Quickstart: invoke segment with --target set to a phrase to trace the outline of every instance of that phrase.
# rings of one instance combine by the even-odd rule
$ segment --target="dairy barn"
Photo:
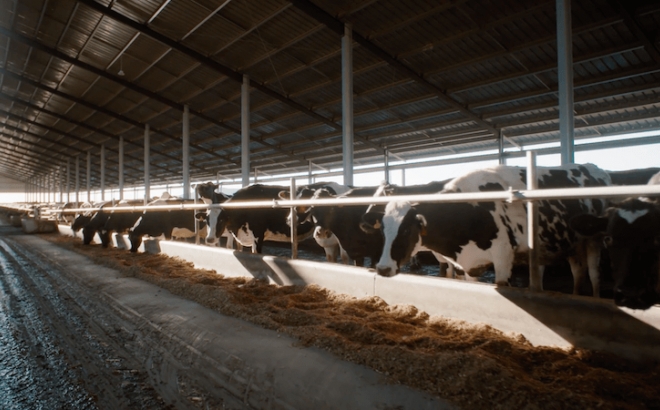
[[[0,15],[0,409],[660,409],[660,3],[654,0],[412,0],[1,0]]]

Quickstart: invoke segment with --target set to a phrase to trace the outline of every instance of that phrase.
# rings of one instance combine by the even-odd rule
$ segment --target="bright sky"
[[[660,144],[651,144],[647,145],[575,152],[575,163],[592,163],[603,169],[612,171],[652,167],[660,167]],[[423,184],[432,181],[439,181],[458,176],[470,171],[498,164],[495,160],[415,168],[410,168],[405,171],[405,185]],[[383,172],[354,173],[354,186],[371,186],[378,185],[384,178]],[[555,166],[560,165],[560,154],[555,154],[537,156],[537,165],[542,166]],[[16,194],[0,193],[0,203],[22,202],[26,199],[23,193]],[[402,170],[390,170],[390,183],[402,185]],[[622,138],[623,137],[602,137],[577,141],[576,145]],[[125,198],[143,197],[143,191],[129,188],[125,190]],[[660,132],[646,132],[626,135],[623,138],[633,138],[657,136]],[[526,166],[526,157],[507,159],[507,165]],[[321,175],[316,178],[317,181],[332,181],[343,183],[343,176],[325,177]],[[223,192],[232,193],[241,187],[237,184],[231,185],[227,184],[223,188]],[[182,187],[166,187],[172,195],[182,195]],[[153,196],[157,196],[167,189],[164,187],[152,187],[151,192]],[[559,143],[551,143],[538,146],[529,146],[524,149],[530,149],[546,147],[556,147]],[[106,200],[111,197],[118,198],[118,193],[116,189],[111,194],[106,190]],[[306,176],[297,177],[297,184],[304,184],[308,181]],[[272,183],[282,185],[289,185],[281,180]],[[101,200],[98,193],[93,200]],[[268,183],[267,179],[258,182]],[[446,156],[441,158],[450,158],[453,156]],[[513,148],[506,151],[518,150]],[[490,151],[484,153],[494,153]]]

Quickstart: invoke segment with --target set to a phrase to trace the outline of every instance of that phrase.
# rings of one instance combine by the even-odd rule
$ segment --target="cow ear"
[[[416,217],[417,220],[420,225],[420,230],[421,236],[426,236],[427,234],[427,222],[426,218],[422,215],[421,214],[417,214]]]
[[[374,233],[379,232],[382,225],[382,219],[384,214],[381,212],[368,212],[363,215],[360,223],[360,227],[363,232],[368,233]]]
[[[571,219],[569,224],[571,229],[584,236],[593,236],[606,231],[608,222],[608,218],[604,217],[600,217],[590,214],[583,214],[575,216]]]
[[[205,220],[207,215],[206,212],[199,212],[195,214],[195,219],[197,219],[199,221],[203,221]]]
[[[289,191],[283,190],[278,193],[278,197],[283,200],[288,200],[290,199],[290,195]]]

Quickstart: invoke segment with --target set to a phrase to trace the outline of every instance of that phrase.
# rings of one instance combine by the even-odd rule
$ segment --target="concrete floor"
[[[140,280],[122,277],[117,271],[97,265],[87,258],[56,246],[34,235],[26,235],[16,228],[0,225],[0,254],[2,263],[0,317],[6,325],[22,331],[6,331],[0,335],[0,358],[11,357],[16,349],[31,359],[13,362],[0,359],[0,373],[6,377],[4,383],[0,383],[0,395],[11,401],[0,401],[0,407],[17,409],[74,407],[79,408],[160,408],[169,405],[175,408],[343,409],[455,409],[454,405],[405,387],[388,384],[380,374],[361,366],[343,361],[321,349],[296,347],[293,339],[234,318],[227,317]],[[13,382],[16,374],[33,374],[32,380]],[[69,393],[65,394],[44,394],[55,389]]]

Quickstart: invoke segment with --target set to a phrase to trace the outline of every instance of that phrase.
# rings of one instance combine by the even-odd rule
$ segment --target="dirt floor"
[[[161,255],[137,254],[115,249],[104,249],[97,245],[83,246],[80,240],[56,235],[41,236],[67,249],[87,255],[96,263],[120,270],[125,275],[147,281],[215,310],[289,335],[299,340],[300,346],[316,346],[327,350],[344,359],[367,366],[388,377],[391,382],[413,387],[449,401],[465,409],[660,409],[660,365],[656,363],[634,364],[613,356],[591,351],[531,346],[522,336],[504,334],[486,325],[474,324],[428,315],[409,305],[388,305],[377,297],[357,298],[335,293],[316,286],[277,286],[253,279],[224,278],[221,272],[194,269],[191,263]]]

